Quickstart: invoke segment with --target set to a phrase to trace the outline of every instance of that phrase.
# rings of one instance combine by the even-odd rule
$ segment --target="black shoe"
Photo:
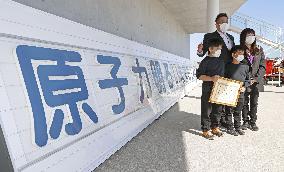
[[[225,128],[225,130],[228,126],[226,122],[221,122],[220,125],[221,128]]]
[[[246,129],[250,127],[250,126],[248,122],[244,122],[242,126],[241,125],[242,130],[248,130]]]
[[[240,135],[245,135],[245,132],[244,131],[240,129],[236,129],[236,132]]]
[[[229,129],[228,128],[227,133],[231,135],[238,136],[238,133],[233,129]]]
[[[250,127],[251,130],[254,131],[258,131],[260,129],[255,125],[257,124],[251,124]]]

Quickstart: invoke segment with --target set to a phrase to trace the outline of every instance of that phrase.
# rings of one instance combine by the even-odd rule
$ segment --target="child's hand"
[[[214,83],[218,81],[216,80],[218,80],[220,76],[218,75],[216,75],[212,77],[212,80]]]
[[[243,93],[244,91],[245,93],[246,88],[245,87],[241,87],[240,91]]]

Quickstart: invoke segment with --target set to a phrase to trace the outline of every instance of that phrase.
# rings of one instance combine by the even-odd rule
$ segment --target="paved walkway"
[[[264,171],[279,172],[284,172],[284,87],[267,86],[264,93],[261,93],[259,104],[258,123],[260,130],[256,132],[248,130],[245,136],[233,136],[226,134],[222,138],[218,138],[214,140],[206,140],[200,136],[200,102],[201,88],[199,87],[192,91],[192,95],[184,98],[163,115],[159,120],[157,120],[106,161],[95,170],[95,172],[158,172],[211,172],[215,171],[222,172],[238,172],[242,171],[251,172],[260,172]]]

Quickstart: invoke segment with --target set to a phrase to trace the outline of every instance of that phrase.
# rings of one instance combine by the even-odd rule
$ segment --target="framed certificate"
[[[236,107],[240,94],[240,90],[243,85],[243,82],[220,77],[214,84],[213,87],[209,100],[209,102],[223,105]]]

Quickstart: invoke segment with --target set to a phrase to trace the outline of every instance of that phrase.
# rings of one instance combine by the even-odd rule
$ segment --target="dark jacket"
[[[217,31],[216,31],[212,33],[208,33],[204,35],[203,42],[203,54],[197,54],[198,56],[203,57],[206,53],[207,51],[208,53],[209,46],[208,48],[208,43],[210,39],[218,38],[218,39],[222,40],[223,44],[220,57],[221,58],[224,60],[225,64],[230,63],[232,61],[230,51],[226,46],[226,45],[223,39]],[[233,46],[235,45],[234,41],[234,37],[231,35],[227,33],[226,33],[227,35],[231,40],[233,44]]]
[[[196,71],[196,77],[198,78],[202,75],[210,76],[211,77],[215,75],[224,76],[224,65],[223,60],[219,58],[206,56],[201,62],[198,69]],[[213,82],[211,81],[203,81],[202,88],[202,92],[211,92],[211,91],[213,87]]]
[[[243,82],[243,85],[247,90],[250,85],[250,76],[249,67],[248,65],[240,64],[236,64],[230,63],[225,66],[225,78],[227,78]],[[244,98],[244,93],[240,93],[240,98]]]
[[[263,92],[264,90],[264,76],[266,71],[265,60],[265,56],[262,47],[258,46],[258,51],[257,51],[254,59],[252,65],[250,62],[247,57],[247,55],[245,55],[245,59],[241,62],[244,64],[245,64],[249,65],[250,69],[250,74],[251,78],[256,80],[257,82],[258,83],[254,83],[251,87],[255,86],[257,87],[259,92]],[[250,91],[250,89],[247,90]]]

